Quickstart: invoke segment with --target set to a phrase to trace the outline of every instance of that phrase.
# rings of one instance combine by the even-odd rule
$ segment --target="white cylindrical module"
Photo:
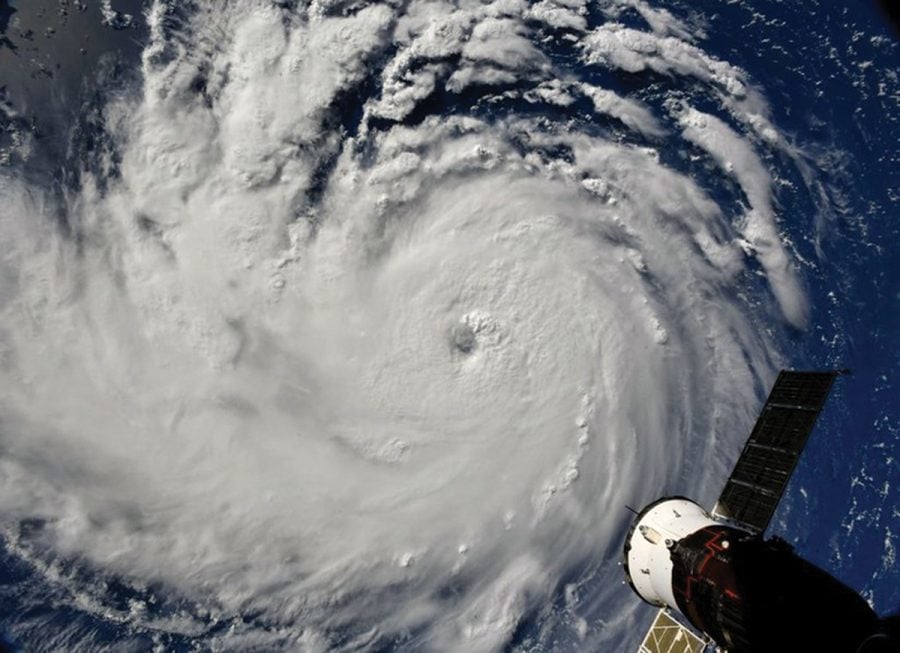
[[[653,605],[678,610],[672,587],[672,574],[673,566],[670,548],[681,539],[703,528],[720,524],[695,502],[683,497],[667,497],[650,504],[636,517],[626,538],[624,549],[624,564],[627,578],[635,592],[644,600]]]

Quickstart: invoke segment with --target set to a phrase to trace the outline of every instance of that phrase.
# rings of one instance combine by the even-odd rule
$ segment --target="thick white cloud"
[[[581,88],[585,95],[591,99],[595,109],[598,113],[605,114],[622,121],[625,125],[634,130],[650,137],[663,135],[664,131],[659,122],[648,109],[639,102],[624,98],[612,91],[595,87],[588,84],[582,84]]]
[[[152,39],[145,52],[141,94],[110,101],[108,131],[122,153],[119,176],[87,181],[60,205],[20,180],[2,176],[0,292],[0,523],[13,546],[54,573],[42,550],[57,552],[138,584],[156,583],[200,606],[164,619],[143,603],[122,611],[104,604],[100,587],[78,587],[81,607],[148,629],[201,634],[210,618],[232,623],[212,637],[217,647],[372,649],[390,642],[410,649],[501,650],[523,619],[551,604],[566,579],[590,569],[566,590],[568,616],[547,616],[552,627],[571,630],[584,646],[621,644],[634,605],[615,568],[627,503],[639,504],[673,488],[707,500],[752,417],[756,388],[769,379],[776,356],[736,293],[749,241],[789,322],[800,326],[806,301],[775,221],[770,178],[756,150],[782,142],[741,72],[684,41],[672,16],[652,12],[654,33],[606,24],[586,35],[580,54],[592,65],[697,78],[713,86],[711,96],[747,130],[772,130],[766,142],[692,109],[668,113],[557,68],[534,25],[584,31],[584,3],[540,3],[529,8],[518,2],[409,3],[399,10],[376,4],[342,12],[319,2],[299,16],[262,1],[204,8],[177,29],[166,25],[162,3],[151,9]],[[741,185],[749,207],[743,216],[715,203],[699,180],[664,163],[656,148],[701,148]],[[449,110],[412,124],[401,124],[432,92],[462,92],[476,84],[510,86],[492,100],[514,108],[488,117]],[[16,534],[20,519],[45,519],[41,548]],[[355,136],[334,115],[350,96],[362,116]],[[516,115],[517,98],[554,106],[557,113]],[[616,118],[615,138],[597,135],[593,114]],[[56,211],[65,215],[79,239],[53,226]],[[589,602],[577,602],[579,583],[592,583]],[[263,617],[245,624],[234,616],[248,611]]]
[[[797,273],[778,232],[772,204],[771,177],[752,146],[720,119],[688,107],[683,107],[679,112],[679,122],[683,128],[683,136],[710,153],[727,174],[734,175],[744,192],[749,203],[749,209],[744,218],[741,230],[749,245],[756,253],[767,274],[784,315],[795,327],[802,328],[806,325],[808,311],[807,300],[797,278]]]

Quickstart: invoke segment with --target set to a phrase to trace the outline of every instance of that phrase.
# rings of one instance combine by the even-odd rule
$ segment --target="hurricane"
[[[7,167],[0,180],[0,527],[7,546],[53,588],[55,605],[125,626],[130,646],[188,644],[204,650],[550,650],[553,646],[612,651],[634,640],[636,605],[617,567],[629,511],[667,492],[713,500],[755,418],[761,396],[786,358],[782,335],[804,331],[811,313],[802,260],[782,228],[781,191],[789,174],[819,196],[813,156],[773,119],[765,90],[745,70],[705,50],[705,18],[635,0],[351,1],[155,2],[144,8],[148,34],[132,77],[111,89],[92,116],[100,132],[59,191]],[[74,650],[103,648],[77,619],[44,644]],[[21,618],[19,633],[51,633],[49,617]]]

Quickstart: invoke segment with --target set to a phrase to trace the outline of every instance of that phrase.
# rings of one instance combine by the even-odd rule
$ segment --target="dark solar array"
[[[759,532],[764,531],[775,510],[829,393],[834,380],[841,372],[803,372],[781,371],[740,457],[716,505],[715,512],[745,524]]]

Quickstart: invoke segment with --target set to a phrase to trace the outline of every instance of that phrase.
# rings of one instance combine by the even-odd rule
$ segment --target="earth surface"
[[[883,615],[900,611],[900,398],[900,153],[900,48],[896,32],[868,2],[568,0],[468,2],[247,1],[234,3],[15,1],[0,2],[0,558],[0,633],[11,650],[444,650],[495,651],[634,650],[652,616],[623,583],[619,558],[632,507],[675,493],[712,505],[779,368],[851,370],[837,383],[769,531],[858,591]]]

